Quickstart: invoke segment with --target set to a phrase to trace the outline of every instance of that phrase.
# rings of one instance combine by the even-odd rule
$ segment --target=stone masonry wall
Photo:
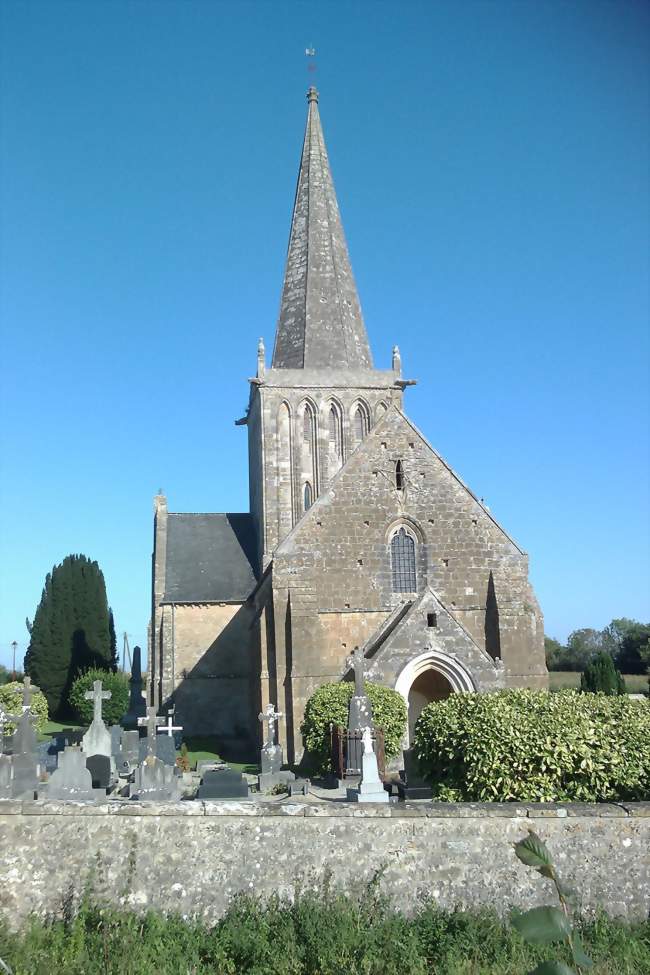
[[[375,806],[287,801],[270,803],[218,803],[194,801],[165,804],[119,801],[103,804],[0,800],[0,915],[17,927],[33,912],[39,915],[53,912],[85,890],[113,904],[217,920],[236,893],[292,897],[298,888],[318,887],[329,872],[333,883],[358,892],[381,870],[381,887],[401,910],[411,912],[424,896],[447,908],[488,906],[504,912],[511,905],[525,907],[554,902],[550,883],[518,862],[511,846],[532,827],[549,846],[563,880],[580,892],[584,911],[598,907],[630,919],[645,919],[650,908],[650,803],[616,805],[434,804]]]

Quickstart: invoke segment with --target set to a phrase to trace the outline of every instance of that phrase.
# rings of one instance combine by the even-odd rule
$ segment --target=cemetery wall
[[[0,914],[16,927],[32,912],[42,915],[56,911],[86,890],[101,899],[140,910],[151,909],[216,920],[237,892],[266,896],[276,893],[290,898],[299,888],[318,887],[327,877],[350,892],[361,891],[379,870],[381,887],[401,910],[412,911],[422,897],[429,896],[442,906],[492,907],[505,911],[511,904],[528,907],[554,900],[549,883],[515,859],[512,845],[532,828],[547,842],[564,881],[580,890],[584,909],[604,908],[611,914],[642,920],[650,911],[650,803],[606,805],[434,804],[367,806],[288,801],[264,802],[90,803],[4,800],[0,802]]]

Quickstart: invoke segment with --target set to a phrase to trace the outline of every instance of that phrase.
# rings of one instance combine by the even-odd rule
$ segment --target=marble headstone
[[[59,763],[57,768],[52,774],[47,784],[47,798],[60,799],[92,800],[105,798],[105,790],[95,790],[92,786],[92,776],[86,765],[86,757],[80,749],[72,747],[64,750],[59,756]]]
[[[250,799],[248,784],[240,772],[229,768],[207,770],[204,774],[197,795],[198,799],[228,800],[233,799]]]
[[[86,768],[90,772],[92,781],[92,788],[101,790],[105,793],[110,787],[114,778],[112,768],[114,760],[109,756],[99,754],[86,757]]]
[[[111,691],[102,691],[102,681],[94,681],[93,690],[88,692],[84,695],[86,699],[93,700],[94,714],[92,722],[82,740],[82,747],[85,755],[105,755],[110,758],[112,751],[111,735],[102,718],[102,701],[111,699]]]
[[[174,801],[180,799],[181,789],[181,782],[180,777],[176,775],[174,769],[166,765],[157,758],[150,756],[135,770],[134,781],[130,791],[130,796],[139,800],[164,801]]]
[[[371,728],[367,726],[363,731],[362,777],[358,789],[347,789],[347,796],[348,800],[360,802],[389,803],[389,797],[379,776],[377,759],[373,749]]]

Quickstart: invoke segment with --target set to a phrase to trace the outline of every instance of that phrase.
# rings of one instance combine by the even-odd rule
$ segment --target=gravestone
[[[416,757],[412,749],[406,749],[403,754],[404,760],[404,781],[397,784],[399,798],[402,800],[432,799],[432,788],[423,777]]]
[[[56,741],[48,739],[48,740],[38,743],[37,749],[38,761],[42,770],[48,773],[52,773],[57,768],[59,749],[57,748]]]
[[[149,756],[135,771],[134,781],[130,791],[130,797],[140,800],[163,801],[174,801],[180,799],[181,791],[181,784],[180,779],[172,768],[153,756]]]
[[[114,760],[112,756],[100,755],[86,756],[86,768],[90,772],[92,781],[92,787],[105,793],[112,785],[114,778],[112,769]]]
[[[13,772],[12,785],[12,798],[34,799],[38,790],[39,782],[39,765],[35,755],[27,754],[12,755],[12,768]]]
[[[269,703],[264,712],[259,713],[258,720],[266,725],[267,729],[263,746],[260,753],[261,773],[258,777],[258,787],[260,791],[268,791],[278,784],[287,783],[295,779],[294,773],[288,771],[282,772],[283,755],[282,747],[275,741],[276,733],[275,728],[279,718],[284,717],[282,712],[276,712],[273,704]]]
[[[197,799],[228,800],[239,799],[250,799],[248,784],[241,772],[226,767],[226,768],[206,770],[204,774],[197,794]]]
[[[162,761],[167,765],[174,766],[176,762],[176,752],[174,739],[159,735],[153,741],[153,753],[151,749],[151,744],[148,738],[140,738],[139,745],[138,762],[142,763],[148,756],[152,755]]]
[[[121,724],[123,728],[131,730],[137,729],[139,723],[139,719],[146,716],[146,702],[142,695],[143,682],[141,672],[141,650],[139,646],[134,647],[130,678],[129,682],[130,688],[129,704],[127,712],[121,719]]]
[[[389,797],[379,776],[377,759],[373,749],[372,738],[372,729],[367,725],[363,730],[362,776],[358,789],[347,789],[347,797],[349,801],[355,801],[361,803],[371,802],[376,803],[389,803]]]
[[[31,683],[28,676],[24,680],[23,699],[23,712],[18,720],[12,743],[12,798],[35,798],[38,787],[40,768],[38,758],[37,742],[34,727],[36,719],[31,710]]]
[[[142,740],[146,743],[144,744],[146,757],[156,757],[156,748],[157,728],[164,723],[164,719],[157,716],[155,707],[151,706],[146,708],[146,717],[142,717],[138,718],[138,725],[146,729],[146,737]]]
[[[121,743],[122,735],[122,727],[119,725],[113,725],[109,727],[109,731],[111,738],[111,754],[117,763],[121,759],[122,749]]]
[[[371,703],[364,690],[364,674],[365,658],[362,650],[357,647],[351,656],[347,658],[347,666],[354,671],[355,688],[349,704],[348,727],[349,732],[361,731],[367,726],[372,726],[373,720]],[[363,754],[363,744],[361,739],[348,736],[348,743],[346,761],[346,776],[360,774]]]
[[[86,757],[79,747],[68,747],[59,756],[58,768],[53,772],[47,784],[47,797],[53,799],[95,800],[105,798],[105,790],[96,790],[92,788],[92,776],[86,765]]]
[[[94,709],[93,719],[82,740],[82,747],[85,755],[105,755],[110,758],[112,751],[111,735],[102,718],[102,701],[112,698],[111,691],[102,691],[102,681],[93,681],[93,689],[84,694],[85,699],[92,700]]]
[[[309,794],[310,780],[305,778],[298,778],[289,783],[289,796],[295,796],[299,795],[306,796]]]
[[[0,799],[4,799],[11,798],[12,792],[12,786],[11,782],[12,772],[12,762],[10,757],[5,755],[0,755]]]
[[[122,766],[126,761],[132,769],[140,762],[140,743],[141,739],[138,731],[131,730],[123,731],[121,745],[121,750]]]

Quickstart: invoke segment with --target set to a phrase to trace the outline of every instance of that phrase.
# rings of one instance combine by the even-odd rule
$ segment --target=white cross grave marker
[[[170,738],[173,737],[173,732],[183,730],[183,726],[173,726],[173,710],[168,711],[167,723],[157,727],[156,729],[157,733],[166,733]]]
[[[93,690],[85,692],[84,699],[93,700],[94,713],[93,714],[93,722],[102,723],[102,701],[111,699],[112,695],[111,691],[102,691],[102,680],[93,681]]]
[[[264,712],[260,712],[259,717],[259,721],[263,723],[267,723],[267,740],[264,742],[265,746],[275,746],[275,725],[279,718],[284,717],[283,713],[275,710],[275,706],[269,702]]]

